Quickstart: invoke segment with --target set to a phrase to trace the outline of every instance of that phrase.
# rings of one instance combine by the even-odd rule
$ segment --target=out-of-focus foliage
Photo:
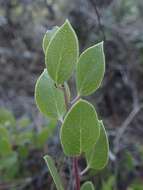
[[[43,126],[39,126],[39,131],[35,131],[37,130],[32,127],[32,121],[27,117],[23,117],[18,120],[16,120],[14,116],[11,112],[4,108],[1,108],[0,111],[0,175],[2,176],[0,180],[6,180],[14,178],[23,176],[27,173],[26,168],[24,168],[24,164],[28,158],[29,152],[33,149],[43,149],[46,144],[47,141],[53,133],[55,128],[56,122],[54,121],[46,122]],[[19,174],[22,166],[22,171],[20,175]]]

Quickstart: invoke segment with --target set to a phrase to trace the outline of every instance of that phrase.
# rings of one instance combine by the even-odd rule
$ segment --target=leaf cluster
[[[38,108],[43,114],[49,118],[60,120],[62,124],[60,131],[60,138],[62,147],[65,155],[75,157],[83,155],[87,162],[87,168],[90,169],[100,170],[107,165],[109,148],[108,140],[103,123],[98,117],[98,115],[91,103],[83,99],[84,97],[92,94],[100,87],[105,71],[105,58],[103,48],[103,41],[87,49],[79,56],[79,46],[77,37],[75,32],[68,20],[60,27],[54,27],[51,31],[47,31],[43,39],[43,49],[45,56],[45,65],[46,67],[37,81],[35,89],[35,97]],[[77,96],[74,101],[71,101],[70,90],[67,83],[73,74],[75,74],[77,92]],[[57,177],[57,171],[50,156],[45,156],[44,158],[53,177],[56,184],[59,184],[59,177]],[[84,184],[81,189],[93,189],[91,182]],[[57,185],[57,189],[63,189],[62,185]]]
[[[47,141],[48,138],[53,134],[56,124],[54,120],[49,121],[45,121],[45,124],[38,128],[42,128],[37,133],[32,127],[32,122],[28,117],[24,116],[18,120],[17,121],[12,112],[4,108],[0,108],[0,176],[1,174],[3,180],[13,179],[17,176],[18,176],[21,177],[25,173],[27,173],[26,169],[24,169],[24,162],[27,158],[29,153],[30,153],[30,150],[35,149],[43,148],[43,147]],[[20,168],[23,168],[23,172],[20,172],[20,176],[19,175],[19,172]]]

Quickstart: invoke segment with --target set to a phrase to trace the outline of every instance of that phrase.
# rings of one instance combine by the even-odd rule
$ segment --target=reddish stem
[[[76,157],[74,158],[73,159],[73,164],[74,174],[76,185],[76,190],[80,190],[80,179],[78,167],[78,158]]]

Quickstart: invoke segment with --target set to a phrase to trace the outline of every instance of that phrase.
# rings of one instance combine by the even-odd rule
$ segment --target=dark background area
[[[103,40],[106,59],[106,73],[101,87],[98,91],[88,98],[96,107],[100,117],[103,118],[108,133],[110,144],[110,160],[108,166],[98,174],[94,174],[94,171],[88,174],[84,180],[91,178],[95,185],[97,190],[143,190],[143,96],[143,0],[137,0],[48,0],[0,0],[0,107],[11,111],[17,122],[23,118],[29,119],[28,127],[38,131],[40,126],[45,125],[45,120],[41,115],[36,107],[34,100],[34,89],[36,80],[44,68],[44,55],[42,49],[42,38],[47,29],[49,29],[56,25],[60,25],[68,18],[75,30],[79,39],[80,48],[80,52],[92,45]],[[42,147],[32,146],[26,145],[28,152],[23,162],[19,161],[19,167],[12,177],[5,174],[7,170],[2,170],[0,165],[0,190],[7,189],[11,190],[28,189],[40,190],[45,189],[54,189],[53,183],[50,177],[42,157],[47,151],[47,144]],[[70,168],[69,159],[63,157],[57,136],[57,131],[54,136],[48,140],[48,151],[53,154],[65,183],[69,189],[71,188],[70,177]],[[72,89],[75,84],[71,79],[69,83]],[[13,149],[16,143],[12,144]],[[0,115],[4,114],[0,110]]]

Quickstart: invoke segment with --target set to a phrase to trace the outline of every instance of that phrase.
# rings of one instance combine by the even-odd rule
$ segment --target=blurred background
[[[42,38],[47,29],[51,29],[54,25],[61,25],[67,17],[73,26],[79,39],[81,53],[86,48],[98,42],[104,40],[104,44],[106,59],[106,72],[102,86],[97,92],[88,98],[96,107],[100,117],[104,120],[110,143],[110,158],[108,166],[102,171],[96,173],[96,171],[91,171],[84,177],[82,182],[89,179],[93,181],[97,190],[143,190],[143,1],[141,0],[41,0],[0,0],[0,190],[55,190],[52,179],[44,162],[42,156],[49,152],[54,158],[64,183],[68,190],[72,189],[72,180],[71,163],[69,158],[64,157],[60,145],[55,121],[50,121],[42,117],[35,105],[34,96],[34,89],[36,80],[44,68],[44,55],[42,49]],[[69,81],[71,89],[75,89],[74,79]],[[85,162],[81,161],[81,168]]]

